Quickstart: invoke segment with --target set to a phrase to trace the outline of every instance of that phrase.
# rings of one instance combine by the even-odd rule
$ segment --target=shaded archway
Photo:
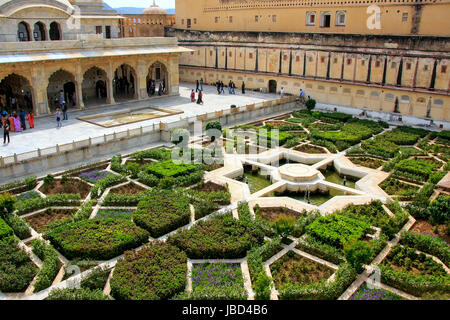
[[[61,40],[61,34],[60,25],[56,22],[52,22],[50,25],[49,36],[50,34],[50,40]]]
[[[18,24],[18,40],[21,41],[29,41],[31,40],[30,35],[30,29],[29,25],[25,22],[24,23],[23,21]]]
[[[275,80],[270,80],[269,83],[269,93],[277,93],[277,81]]]
[[[167,69],[165,65],[159,62],[154,62],[149,68],[149,69],[146,81],[147,83],[147,92],[150,97],[157,95],[165,95],[169,94],[169,89],[168,85],[169,81],[169,75]]]
[[[126,64],[123,64],[115,70],[113,82],[113,89],[114,97],[115,101],[123,101],[137,99],[136,81],[137,79],[135,71],[132,67]]]
[[[42,22],[39,22],[35,23],[33,31],[33,37],[35,41],[45,41],[46,39],[46,30],[45,26]]]
[[[49,83],[47,89],[48,104],[50,109],[53,111],[62,104],[61,103],[63,99],[68,108],[74,107],[75,105],[74,101],[76,101],[75,92],[75,78],[70,72],[60,69],[52,74],[49,78]]]
[[[33,107],[32,88],[29,81],[24,77],[13,73],[1,80],[0,85],[0,107],[2,111],[5,109],[10,113],[14,112],[18,113],[22,110],[27,111],[25,112],[33,111]]]
[[[97,67],[92,67],[86,71],[83,77],[82,89],[83,95],[83,99],[85,106],[101,105],[107,103],[107,86],[108,80],[107,75],[105,71]]]

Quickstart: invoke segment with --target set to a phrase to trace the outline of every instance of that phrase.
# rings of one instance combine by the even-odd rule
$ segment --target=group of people
[[[191,102],[196,102],[198,104],[202,104],[203,106],[203,95],[202,90],[198,90],[198,96],[196,100],[196,96],[194,91],[192,88],[191,95]]]
[[[225,94],[225,90],[224,89],[225,85],[224,85],[223,81],[219,80],[215,83],[219,95],[221,94]],[[230,81],[227,87],[228,87],[228,90],[229,94],[236,94],[236,88],[237,90],[236,84],[232,81],[230,79]],[[245,82],[242,82],[242,94],[245,94]]]
[[[150,79],[149,78],[148,85],[148,92],[150,96],[151,96],[155,95],[156,91],[156,80]],[[166,90],[166,86],[165,79],[163,79],[163,81],[159,83],[158,94],[158,96],[165,94]]]
[[[9,132],[21,132],[27,130],[26,121],[28,117],[29,127],[34,129],[34,116],[32,112],[29,112],[28,115],[22,109],[18,116],[15,112],[10,115],[5,109],[2,114],[1,121],[1,128],[3,129],[4,139],[4,144],[10,143],[10,137]]]

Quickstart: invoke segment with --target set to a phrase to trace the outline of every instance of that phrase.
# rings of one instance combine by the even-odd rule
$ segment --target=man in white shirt
[[[280,91],[281,98],[283,98],[285,93],[284,87],[282,87]]]

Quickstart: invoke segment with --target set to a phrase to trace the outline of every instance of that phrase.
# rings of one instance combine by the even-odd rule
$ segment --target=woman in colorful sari
[[[12,115],[10,115],[8,119],[10,126],[10,132],[14,132],[15,130],[14,119]]]
[[[20,132],[22,131],[20,118],[17,114],[14,119],[15,132]]]
[[[32,112],[29,112],[28,117],[29,124],[30,128],[34,128],[34,116]]]

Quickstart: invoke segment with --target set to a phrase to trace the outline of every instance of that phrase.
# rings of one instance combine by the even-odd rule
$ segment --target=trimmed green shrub
[[[312,111],[314,108],[315,110],[316,102],[314,99],[310,99],[306,101],[305,105],[309,111]]]
[[[100,197],[107,188],[121,183],[126,181],[126,177],[122,175],[108,174],[110,175],[108,175],[102,179],[98,180],[91,189],[91,194],[93,198],[97,198]]]
[[[15,203],[15,207],[18,215],[23,215],[35,211],[48,207],[55,206],[76,206],[80,204],[81,198],[80,194],[57,194],[55,195],[50,195],[45,198],[34,198],[29,200],[17,202]]]
[[[140,251],[127,251],[122,259],[119,260],[115,268],[113,276],[110,282],[111,288],[111,293],[116,299],[123,300],[158,300],[167,299],[184,290],[186,285],[187,263],[187,258],[185,253],[181,251],[176,247],[161,242],[157,242],[146,246]]]
[[[95,219],[91,220],[82,220],[72,223],[65,224],[55,228],[48,233],[47,237],[56,248],[66,257],[70,259],[77,258],[103,260],[107,260],[120,255],[125,251],[139,246],[148,240],[149,236],[148,232],[138,227],[130,221],[122,219]]]
[[[16,200],[15,196],[13,196],[7,193],[3,194],[0,194],[0,217],[3,216],[4,216],[8,213],[12,213],[14,209],[14,204]]]
[[[13,230],[4,220],[0,218],[0,240],[6,237],[12,236],[14,234]]]
[[[190,258],[197,259],[212,259],[219,258],[224,259],[241,258],[245,256],[248,249],[252,246],[263,241],[263,232],[255,227],[251,222],[241,221],[233,219],[229,214],[225,216],[216,218],[206,221],[201,221],[190,229],[176,234],[169,238],[168,242],[177,246],[183,250]]]
[[[134,153],[134,154],[130,155],[137,160],[149,159],[160,160],[169,160],[171,157],[171,150],[162,148],[156,148],[154,149],[146,150]]]
[[[345,255],[347,261],[358,273],[362,273],[364,270],[363,265],[369,262],[373,255],[373,251],[367,242],[361,241],[354,241],[354,242],[347,244],[344,249]]]
[[[139,226],[149,231],[152,237],[157,238],[176,229],[189,223],[190,217],[190,209],[189,205],[191,201],[190,199],[179,192],[175,192],[171,190],[158,190],[154,189],[149,192],[147,196],[139,202],[137,211],[133,215],[134,222]]]
[[[394,143],[387,140],[382,139],[381,137],[377,137],[377,138],[371,140],[363,141],[361,145],[362,149],[369,154],[379,156],[385,158],[393,158],[399,150],[399,147]]]
[[[426,253],[433,255],[437,257],[444,263],[449,266],[450,262],[450,248],[448,244],[443,239],[426,234],[416,234],[409,232],[402,232],[400,240],[400,243]]]
[[[44,262],[37,276],[36,280],[34,284],[34,291],[38,292],[47,288],[50,287],[59,271],[61,266],[61,262],[59,260],[57,252],[55,251],[53,247],[47,245],[44,241],[40,240],[33,240],[32,244],[33,252]]]
[[[100,300],[112,300],[112,298],[107,296],[103,294],[102,290],[77,289],[53,289],[50,293],[45,300],[73,301],[77,301]]]
[[[432,222],[438,224],[445,224],[450,223],[450,196],[444,195],[440,195],[442,196],[439,196],[432,202],[428,208]]]
[[[191,173],[197,169],[196,165],[190,164],[185,164],[183,163],[177,164],[170,160],[154,163],[146,167],[146,173],[151,174],[160,178],[169,177],[176,177],[187,174]]]
[[[30,228],[26,221],[17,216],[13,214],[7,214],[4,218],[4,220],[13,230],[16,236],[20,238],[22,240],[31,237],[31,233]]]
[[[81,289],[98,290],[103,290],[105,286],[111,270],[105,268],[99,267],[95,267],[89,275],[81,281]]]
[[[3,239],[0,239],[0,291],[5,293],[10,292],[23,292],[29,285],[38,271],[38,269],[30,259],[28,255],[18,247],[18,242],[16,238],[12,237],[7,237]]]

